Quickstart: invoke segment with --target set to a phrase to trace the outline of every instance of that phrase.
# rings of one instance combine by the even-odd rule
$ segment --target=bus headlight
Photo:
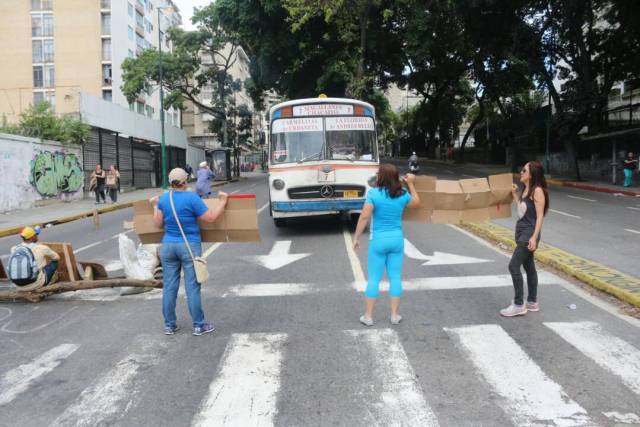
[[[276,179],[272,181],[272,185],[274,189],[278,190],[282,190],[285,186],[285,182],[283,180],[279,179]]]
[[[369,178],[367,182],[370,187],[374,187],[376,186],[377,176],[375,175]]]

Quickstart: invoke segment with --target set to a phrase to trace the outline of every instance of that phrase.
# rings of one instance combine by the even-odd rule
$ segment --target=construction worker
[[[43,244],[38,244],[38,236],[40,232],[40,227],[35,228],[27,226],[21,232],[22,243],[12,248],[8,266],[8,271],[9,277],[14,284],[21,287],[28,286],[31,290],[57,281],[57,274],[58,262],[60,258],[58,254],[47,246]]]

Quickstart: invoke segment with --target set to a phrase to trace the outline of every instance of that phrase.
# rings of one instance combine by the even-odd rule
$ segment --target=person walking
[[[106,186],[108,190],[110,199],[112,203],[116,203],[118,195],[119,188],[120,174],[115,165],[111,164],[106,176]]]
[[[99,204],[101,199],[103,203],[106,203],[105,188],[106,173],[102,168],[100,164],[97,164],[95,169],[92,173],[91,177],[92,181],[95,179],[95,184],[94,189],[96,200],[95,204]]]
[[[211,171],[206,161],[204,161],[199,164],[199,168],[197,172],[196,189],[197,194],[202,198],[208,198],[211,194],[211,180],[215,178],[215,174]]]
[[[22,239],[22,243],[12,248],[8,263],[8,272],[10,280],[23,291],[27,291],[51,284],[57,281],[57,272],[60,256],[45,244],[40,244],[38,238],[41,230],[40,227],[31,227],[27,226],[21,230],[20,235]]]
[[[368,192],[355,232],[353,247],[357,251],[360,247],[359,238],[372,217],[371,233],[368,251],[368,282],[365,294],[365,314],[360,317],[360,322],[368,327],[373,325],[373,312],[376,301],[379,295],[379,284],[383,276],[385,268],[390,285],[389,293],[391,314],[390,320],[393,325],[398,324],[402,319],[398,312],[402,288],[401,283],[402,265],[404,254],[404,240],[402,226],[402,213],[406,207],[416,207],[420,204],[419,197],[414,187],[415,175],[407,174],[404,179],[409,191],[404,190],[396,166],[389,164],[382,164],[377,172],[376,186]]]
[[[162,308],[164,320],[164,334],[173,335],[178,329],[175,310],[181,272],[184,274],[184,283],[189,311],[193,322],[193,335],[198,336],[214,331],[214,326],[206,321],[201,304],[201,284],[197,281],[193,258],[202,255],[200,231],[197,220],[212,223],[223,213],[227,199],[227,194],[219,191],[220,203],[213,209],[208,208],[198,195],[188,190],[187,186],[188,176],[187,172],[180,168],[174,168],[169,174],[170,190],[149,200],[154,206],[153,222],[158,227],[165,227],[160,250],[160,258],[163,270],[163,289]]]
[[[631,187],[632,183],[633,172],[638,165],[638,160],[634,158],[634,152],[628,152],[627,156],[624,160],[623,164],[624,168],[624,182],[623,187]]]
[[[512,194],[517,204],[518,218],[515,229],[515,236],[516,246],[509,265],[509,270],[512,277],[515,295],[511,305],[499,312],[503,317],[511,317],[525,315],[528,311],[535,312],[540,310],[537,296],[538,278],[534,260],[534,254],[539,244],[544,217],[549,209],[549,199],[543,167],[540,162],[530,161],[522,169],[520,175],[520,181],[525,185],[519,197],[517,193],[517,185],[513,185]],[[527,276],[528,295],[526,304],[524,303],[523,288],[523,279],[521,268],[523,266]]]

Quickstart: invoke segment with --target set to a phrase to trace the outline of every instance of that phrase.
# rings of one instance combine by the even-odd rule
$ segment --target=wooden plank
[[[88,262],[80,261],[79,263],[82,267],[83,271],[85,272],[85,276],[84,280],[99,280],[108,278],[108,274],[105,268],[102,264],[94,262]],[[86,273],[89,269],[92,278],[88,278]]]
[[[47,242],[42,244],[44,244],[48,246],[60,256],[58,268],[58,281],[65,282],[71,282],[78,281],[82,279],[77,267],[77,263],[73,251],[71,244],[67,243],[53,243]]]

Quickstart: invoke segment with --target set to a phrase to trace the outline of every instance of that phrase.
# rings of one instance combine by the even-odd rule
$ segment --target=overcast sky
[[[191,23],[191,19],[193,12],[193,7],[200,7],[205,6],[213,2],[210,0],[173,0],[174,4],[180,9],[180,13],[182,17],[183,23],[183,28],[186,30],[193,30],[194,28]]]

